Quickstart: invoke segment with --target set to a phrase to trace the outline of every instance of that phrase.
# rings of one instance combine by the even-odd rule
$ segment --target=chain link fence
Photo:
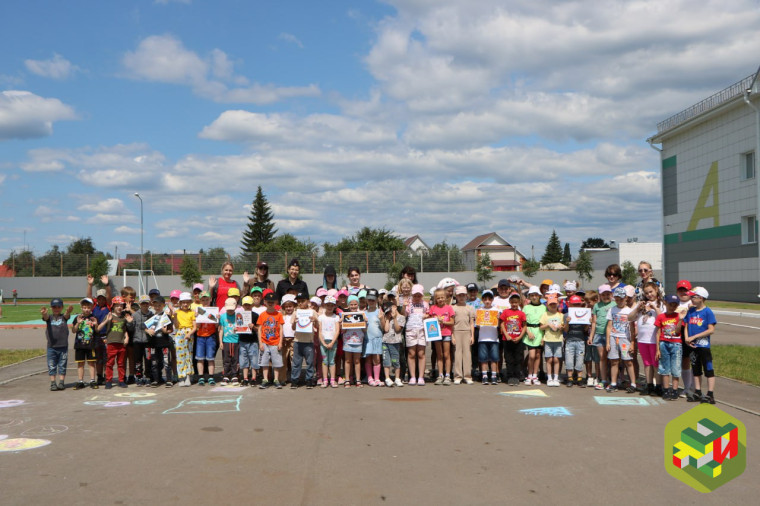
[[[301,252],[258,252],[234,256],[226,255],[208,255],[200,253],[170,254],[146,253],[143,257],[143,269],[153,271],[155,275],[167,275],[182,274],[183,262],[194,265],[202,275],[220,274],[222,265],[228,261],[233,263],[238,274],[248,270],[252,274],[259,260],[267,263],[271,273],[286,273],[288,265],[294,258],[299,259],[302,274],[321,274],[329,264],[335,268],[339,276],[347,276],[348,269],[356,267],[363,273],[397,273],[406,265],[412,266],[419,272],[461,272],[466,270],[460,250],[455,249],[417,253],[405,251]],[[130,254],[116,261],[103,255],[47,254],[38,257],[29,251],[9,256],[4,265],[17,277],[48,277],[85,276],[89,273],[114,273],[108,262],[116,263],[116,275],[121,275],[123,269],[141,269],[140,254]]]

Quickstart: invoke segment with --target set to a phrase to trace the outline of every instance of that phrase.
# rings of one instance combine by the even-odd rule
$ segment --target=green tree
[[[363,251],[400,251],[405,248],[404,241],[391,231],[384,228],[377,228],[363,227],[352,236],[343,238],[333,246],[325,242],[325,251],[340,251],[344,252]]]
[[[584,240],[581,246],[581,249],[590,248],[609,248],[609,244],[601,238],[588,238]]]
[[[477,262],[475,268],[477,279],[484,287],[494,276],[490,256],[487,252],[482,252]]]
[[[540,263],[533,258],[526,260],[522,265],[522,272],[526,277],[531,278],[539,271],[540,267]]]
[[[202,280],[201,274],[197,262],[190,257],[184,256],[180,266],[180,275],[185,287],[191,288],[193,284],[201,282]]]
[[[23,277],[30,277],[34,274],[36,274],[36,266],[35,264],[36,260],[34,255],[30,250],[25,250],[20,252],[11,251],[9,257],[4,260],[3,264],[8,266],[14,270],[16,276]]]
[[[448,244],[445,240],[432,246],[425,256],[424,262],[426,270],[433,272],[459,272],[464,270],[463,256],[459,247],[453,244]]]
[[[310,240],[301,240],[291,234],[287,233],[279,235],[262,247],[262,251],[270,252],[291,253],[306,253],[310,254],[316,251],[318,247],[316,243]]]
[[[569,243],[565,243],[564,250],[563,249],[562,263],[567,266],[571,265],[572,259]]]
[[[100,285],[100,278],[108,273],[108,259],[104,254],[100,253],[91,257],[89,267],[88,273],[94,277],[99,287]]]
[[[553,230],[548,243],[544,254],[541,259],[541,264],[545,265],[548,264],[561,262],[563,254],[561,243],[555,230]]]
[[[584,279],[590,282],[592,278],[593,266],[593,262],[590,253],[586,251],[582,250],[577,257],[575,263],[575,270],[577,273],[580,280],[583,281]]]
[[[36,258],[35,273],[36,276],[61,276],[61,267],[62,253],[57,245],[52,245],[54,246],[43,255]]]
[[[630,261],[626,260],[621,266],[622,274],[622,282],[626,284],[630,284],[635,285],[637,281],[637,272],[636,268]]]
[[[243,255],[249,255],[253,252],[261,251],[264,246],[272,242],[275,238],[277,233],[277,229],[275,229],[273,220],[274,216],[269,203],[262,190],[260,184],[257,189],[256,195],[252,203],[251,211],[246,229],[243,233],[243,238],[241,242]]]
[[[203,249],[199,250],[199,254],[201,257],[201,272],[204,274],[211,274],[219,276],[221,272],[221,267],[230,257],[224,248],[220,247],[215,247],[204,251]]]

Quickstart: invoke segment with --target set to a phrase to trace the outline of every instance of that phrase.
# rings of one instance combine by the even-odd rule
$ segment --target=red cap
[[[262,298],[266,297],[268,293],[269,294],[274,294],[274,291],[269,288],[266,288],[262,293]]]
[[[677,288],[684,288],[691,291],[692,287],[691,283],[687,280],[680,280],[677,284]]]
[[[112,298],[111,303],[112,305],[119,304],[123,304],[125,303],[124,299],[120,296],[116,296]]]
[[[579,296],[577,295],[573,295],[568,299],[568,303],[571,304],[581,304],[583,303],[583,299]]]

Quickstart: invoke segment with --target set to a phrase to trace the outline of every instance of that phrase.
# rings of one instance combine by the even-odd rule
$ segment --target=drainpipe
[[[664,202],[663,179],[661,174],[661,194],[662,206],[660,215],[661,217],[661,236],[662,240],[661,251],[661,255],[662,277],[661,282],[663,287],[665,287],[666,272],[665,253],[665,239],[664,206]],[[647,140],[649,146],[660,154],[660,161],[662,166],[662,149],[655,146],[651,138]]]
[[[758,175],[758,158],[760,155],[760,109],[750,101],[750,95],[757,86],[755,83],[757,82],[757,75],[751,89],[745,90],[744,100],[748,106],[755,111],[756,143],[754,155],[756,188],[757,196],[755,220],[756,227],[758,217],[760,217],[760,175]],[[758,259],[758,276],[760,276],[760,252],[759,250]],[[757,74],[760,75],[760,68]],[[760,278],[758,284],[760,288]],[[757,232],[755,235],[757,241]]]

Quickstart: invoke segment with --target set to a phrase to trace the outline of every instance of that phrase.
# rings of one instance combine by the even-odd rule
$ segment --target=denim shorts
[[[576,340],[570,340],[566,342],[565,355],[565,364],[568,371],[572,370],[579,371],[583,371],[583,359],[586,345],[584,341]]]
[[[49,376],[55,376],[57,371],[58,376],[65,376],[67,367],[68,347],[60,347],[58,348],[47,348],[47,360]]]
[[[331,348],[328,348],[320,344],[320,349],[322,357],[322,364],[328,366],[335,365],[335,359],[338,347],[338,343]]]
[[[383,366],[394,369],[400,369],[400,351],[401,343],[383,343]]]
[[[678,343],[666,341],[660,341],[660,358],[658,368],[658,374],[665,376],[671,376],[674,378],[681,378],[682,351],[682,347],[681,343]]]
[[[258,342],[255,341],[251,342],[244,342],[242,340],[239,344],[239,368],[248,368],[259,369],[259,357]]]
[[[549,358],[562,358],[563,354],[563,342],[545,342],[544,351],[544,357],[548,359]]]
[[[218,340],[217,336],[209,336],[205,337],[197,337],[196,342],[196,360],[201,360],[214,361],[217,351]]]
[[[480,363],[493,362],[498,362],[499,358],[499,342],[478,342],[478,358]]]
[[[283,361],[281,352],[276,345],[268,345],[264,344],[260,349],[259,356],[259,363],[260,367],[268,367],[271,360],[271,365],[276,368],[283,367]]]
[[[597,334],[595,333],[592,341],[592,345],[595,346],[601,346],[606,347],[606,335],[602,334]]]
[[[584,361],[587,362],[592,362],[596,363],[600,362],[600,356],[598,348],[595,346],[586,344],[585,348],[585,352]]]

